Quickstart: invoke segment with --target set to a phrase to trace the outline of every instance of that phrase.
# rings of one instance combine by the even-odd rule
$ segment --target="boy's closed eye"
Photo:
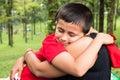
[[[62,33],[64,33],[64,30],[62,28],[58,27],[58,31]]]

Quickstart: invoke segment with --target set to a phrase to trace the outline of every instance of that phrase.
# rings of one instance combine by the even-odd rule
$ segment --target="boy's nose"
[[[67,41],[67,35],[63,35],[61,38],[62,41]]]

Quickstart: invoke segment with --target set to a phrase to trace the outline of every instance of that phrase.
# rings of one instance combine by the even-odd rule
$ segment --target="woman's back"
[[[107,49],[105,45],[103,45],[100,50],[98,54],[98,57],[93,67],[90,69],[88,71],[84,76],[80,77],[76,77],[69,75],[64,76],[59,78],[53,79],[56,80],[110,80],[111,70],[110,60],[109,57]],[[95,38],[96,37],[96,33],[91,33],[90,36],[91,38]],[[92,55],[92,52],[91,53]]]

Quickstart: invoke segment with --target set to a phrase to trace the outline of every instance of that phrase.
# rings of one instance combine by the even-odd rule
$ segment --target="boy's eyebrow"
[[[77,34],[75,33],[70,31],[70,32],[67,33],[73,34]]]
[[[73,32],[69,31],[71,32],[68,32],[68,33],[76,35],[79,35],[77,33]]]
[[[62,28],[58,26],[59,29],[64,29]]]

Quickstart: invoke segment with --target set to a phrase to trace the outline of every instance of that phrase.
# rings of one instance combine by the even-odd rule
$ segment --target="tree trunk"
[[[118,16],[117,14],[118,12],[119,0],[116,0],[115,3],[116,4],[115,9],[115,15],[114,26],[114,30],[116,30],[116,24]]]
[[[34,8],[33,11],[33,27],[34,31],[33,29],[34,32],[33,32],[35,36],[36,31],[35,22],[36,24],[35,12]]]
[[[94,13],[95,13],[95,29],[99,31],[99,10],[100,9],[96,9]],[[99,6],[98,2],[94,4],[97,8],[99,8]]]
[[[104,27],[104,0],[100,0],[100,6],[99,17],[100,15],[99,20],[99,32],[103,32],[104,30],[103,25]]]
[[[115,4],[115,0],[109,0],[108,5],[108,10],[107,23],[107,27],[108,25],[107,29],[107,33],[113,33],[113,26],[114,16]]]
[[[24,1],[24,13],[23,26],[24,27],[23,30],[24,28],[23,33],[25,35],[23,35],[25,39],[26,44],[28,41],[27,30],[27,26],[26,13],[26,9],[25,4],[26,6],[25,0]]]
[[[2,45],[2,23],[0,26],[0,42]]]
[[[36,26],[35,28],[36,24],[35,26],[36,20],[35,13],[35,9],[33,7],[33,14],[32,12],[33,20],[33,32],[35,36],[36,30]],[[34,2],[36,0],[31,0]]]
[[[13,45],[13,30],[12,21],[10,17],[12,17],[12,5],[13,1],[12,0],[8,0],[8,4],[7,2],[8,5],[8,9],[6,9],[7,11],[8,23],[7,21],[8,33],[8,41],[9,39],[8,44],[9,45],[12,47]]]

